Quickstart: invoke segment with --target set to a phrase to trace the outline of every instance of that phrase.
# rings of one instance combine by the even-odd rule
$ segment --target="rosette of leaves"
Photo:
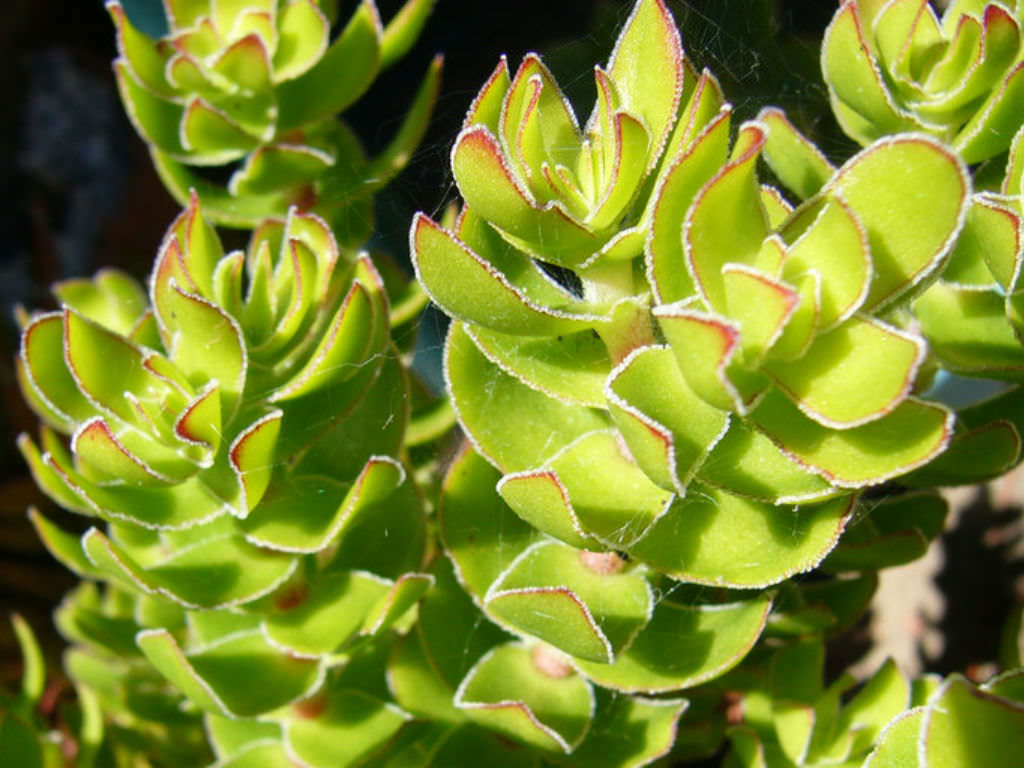
[[[18,442],[40,487],[60,505],[107,524],[89,529],[80,539],[33,514],[40,536],[56,557],[87,579],[107,582],[139,600],[128,616],[101,616],[124,646],[133,646],[206,717],[218,763],[341,765],[364,758],[408,719],[387,700],[379,658],[390,642],[389,628],[415,603],[432,578],[415,572],[423,557],[425,534],[421,502],[400,460],[407,414],[407,377],[390,344],[386,288],[369,257],[340,252],[323,220],[293,210],[285,220],[267,220],[254,234],[247,252],[225,253],[194,199],[163,240],[149,284],[149,296],[118,272],[56,286],[62,309],[28,317],[18,361],[25,395],[44,421],[40,446],[26,436]],[[351,681],[380,668],[378,693]],[[72,617],[85,615],[78,599]]]
[[[1021,4],[962,0],[949,3],[940,19],[928,0],[847,0],[841,4],[825,34],[822,46],[822,67],[834,113],[845,132],[864,146],[885,135],[922,130],[951,144],[970,163],[979,162],[1005,151],[1020,125],[1024,85],[1021,30]]]
[[[366,237],[372,216],[371,194],[385,185],[406,163],[425,130],[439,84],[441,59],[435,59],[391,145],[370,161],[353,132],[335,117],[363,95],[379,72],[407,53],[433,6],[433,0],[409,0],[387,26],[382,25],[374,0],[362,0],[334,40],[329,39],[338,4],[313,0],[255,0],[230,4],[199,0],[169,0],[165,4],[170,32],[154,40],[135,28],[117,0],[107,3],[116,26],[119,58],[113,63],[122,99],[136,130],[150,146],[155,166],[171,192],[184,204],[191,188],[199,190],[209,216],[222,225],[252,228],[264,217],[283,216],[291,204],[318,211],[331,220],[339,233],[357,245]],[[225,188],[194,172],[195,166],[222,166],[239,163]]]
[[[728,161],[681,212],[657,221],[649,247],[649,273],[656,304],[653,310],[670,351],[658,353],[675,359],[681,380],[709,415],[718,412],[768,438],[795,467],[778,478],[790,478],[805,498],[816,495],[809,477],[842,489],[874,485],[927,463],[946,448],[953,423],[949,410],[913,396],[926,351],[924,340],[901,324],[897,309],[927,285],[945,264],[964,219],[971,183],[957,155],[921,133],[880,140],[836,169],[775,110],[765,110],[758,121],[742,125]],[[678,422],[679,413],[661,415],[638,374],[624,380],[646,349],[620,367],[617,380],[637,414],[666,427]],[[755,163],[762,156],[801,204],[795,208],[758,182]],[[624,433],[634,455],[649,453],[642,432]]]
[[[743,127],[730,150],[730,111],[709,72],[691,80],[663,5],[639,1],[615,48],[607,76],[621,96],[619,110],[637,109],[637,122],[653,125],[653,102],[670,118],[663,158],[636,165],[641,184],[610,230],[587,229],[587,215],[574,217],[568,199],[532,190],[555,171],[554,124],[578,140],[577,171],[592,167],[588,148],[626,139],[601,99],[581,140],[560,100],[542,98],[553,86],[531,57],[510,81],[502,64],[476,99],[452,154],[455,178],[467,202],[453,230],[418,215],[409,237],[418,274],[434,301],[455,318],[446,344],[446,373],[454,407],[477,451],[500,471],[499,494],[526,522],[575,549],[617,553],[680,581],[740,588],[769,586],[815,566],[833,548],[849,517],[856,489],[885,481],[931,460],[946,447],[953,422],[949,411],[911,396],[926,347],[919,337],[880,319],[939,269],[960,226],[970,181],[955,154],[921,134],[880,143],[837,170],[775,111]],[[794,210],[779,192],[760,186],[755,167],[762,150],[802,204]],[[650,143],[635,139],[641,157]]]

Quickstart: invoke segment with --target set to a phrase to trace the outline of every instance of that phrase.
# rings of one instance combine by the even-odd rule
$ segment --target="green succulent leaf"
[[[847,320],[865,303],[873,278],[871,253],[866,232],[856,213],[839,198],[832,198],[806,207],[789,218],[782,231],[784,237],[799,230],[799,235],[785,254],[782,275],[794,284],[799,284],[800,277],[806,273],[815,272],[820,276],[820,294],[817,298],[818,310],[817,326],[824,333]],[[814,220],[803,230],[807,220],[812,214]]]
[[[498,487],[502,496],[524,519],[551,534],[564,528],[567,520],[584,538],[581,542],[578,535],[569,543],[600,542],[604,548],[616,550],[629,549],[665,512],[672,498],[671,493],[655,486],[634,461],[619,449],[613,432],[597,431],[581,436],[547,461],[540,469],[506,475]],[[544,509],[536,495],[554,500],[555,506]],[[547,491],[552,485],[558,489],[557,495]],[[599,475],[593,473],[599,467]]]
[[[650,693],[672,691],[695,686],[720,675],[737,664],[749,651],[763,630],[771,604],[771,595],[763,595],[752,600],[722,605],[686,605],[663,600],[657,604],[650,622],[611,666],[577,659],[575,665],[596,684],[617,690],[635,693]]]
[[[693,280],[685,268],[681,230],[690,205],[700,190],[722,166],[728,156],[729,133],[731,108],[725,105],[703,130],[699,138],[675,160],[662,177],[653,198],[653,209],[650,232],[646,245],[647,260],[651,285],[661,303],[671,303],[693,295],[695,288]]]
[[[685,498],[674,500],[666,512],[631,550],[631,554],[649,565],[682,581],[742,588],[767,586],[814,567],[835,546],[853,508],[853,497],[846,496],[821,503],[796,507],[767,504],[694,484]]]
[[[733,148],[730,162],[704,186],[687,212],[683,229],[686,265],[704,302],[714,311],[725,311],[726,303],[722,271],[725,261],[750,264],[754,261],[768,232],[766,219],[762,211],[760,191],[756,176],[756,160],[765,140],[765,129],[761,126],[749,123],[742,126]],[[734,222],[745,222],[744,226],[736,227]]]
[[[109,521],[128,521],[144,527],[169,530],[182,529],[214,520],[227,512],[229,508],[194,477],[173,487],[146,487],[126,485],[102,485],[89,480],[71,467],[71,460],[62,447],[55,454],[51,449],[41,455],[30,439],[24,438],[18,444],[36,480],[45,491],[61,504],[74,511],[91,516],[98,516]]]
[[[232,755],[220,759],[210,767],[213,768],[291,768],[294,764],[283,744],[271,742],[253,742]]]
[[[341,33],[315,65],[299,76],[281,83],[277,90],[279,111],[278,130],[283,131],[302,126],[338,113],[358,99],[367,89],[379,70],[381,53],[380,48],[382,31],[375,7],[369,0],[363,0]]]
[[[922,718],[918,752],[922,763],[937,768],[948,766],[965,766],[976,760],[988,761],[1001,760],[1003,755],[1013,754],[1018,748],[1020,728],[1024,722],[1024,706],[1019,702],[993,695],[978,689],[962,678],[954,675],[931,698]]]
[[[177,552],[153,567],[143,568],[121,547],[96,529],[92,529],[84,535],[82,544],[87,556],[96,568],[117,583],[149,593],[158,593],[187,607],[219,607],[248,602],[271,591],[285,581],[296,570],[296,559],[257,548],[238,536],[201,540],[195,545]]]
[[[464,450],[453,462],[444,480],[438,510],[441,537],[448,555],[452,560],[458,580],[475,599],[480,600],[499,576],[530,546],[541,540],[541,534],[515,514],[495,491],[502,475],[473,450]]]
[[[465,328],[480,351],[504,371],[537,390],[562,401],[592,407],[602,407],[605,403],[603,388],[612,367],[607,348],[599,336],[588,330],[551,337],[526,337],[502,333],[478,326]]]
[[[435,580],[431,574],[417,573],[405,573],[400,577],[369,611],[360,630],[361,635],[375,635],[401,620],[409,611],[433,585]]]
[[[178,159],[179,155],[158,145],[150,147],[150,153],[155,169],[164,185],[175,199],[181,204],[187,204],[192,190],[202,199],[206,210],[218,223],[235,227],[253,227],[266,217],[278,215],[287,208],[292,201],[288,191],[277,191],[260,195],[252,194],[237,196],[192,170],[188,165]]]
[[[286,185],[308,183],[315,181],[326,173],[336,161],[336,157],[324,150],[312,146],[277,143],[260,147],[247,156],[244,166],[232,176],[229,185],[229,194],[243,198],[249,198],[265,195],[272,195]]]
[[[828,28],[822,47],[822,69],[832,95],[834,110],[837,101],[850,111],[839,111],[840,121],[846,131],[865,143],[887,133],[895,133],[916,127],[914,120],[909,120],[900,114],[885,85],[882,74],[871,54],[872,49],[865,38],[869,31],[870,20],[861,18],[857,3],[848,3],[840,8]]]
[[[668,136],[676,114],[683,88],[684,74],[684,58],[682,46],[676,26],[666,6],[659,0],[642,0],[636,3],[619,36],[607,67],[609,78],[614,82],[626,108],[638,114],[647,126],[655,151],[649,153],[649,164],[655,161]]]
[[[55,559],[67,568],[80,577],[96,577],[100,573],[92,564],[86,556],[82,547],[80,538],[62,529],[40,513],[35,507],[29,509],[28,516],[40,539],[46,548]]]
[[[751,415],[753,422],[796,461],[821,475],[834,485],[851,488],[873,484],[923,465],[945,450],[952,435],[952,414],[943,407],[908,397],[885,416],[863,425],[843,430],[830,430],[805,416],[779,392],[769,392]]]
[[[383,188],[394,179],[400,171],[406,167],[427,130],[432,112],[440,91],[443,58],[438,54],[431,62],[398,129],[386,147],[368,163],[363,176],[359,181],[360,187],[352,192],[369,194]],[[413,5],[430,7],[434,0],[409,0],[406,7]],[[341,197],[326,183],[323,193],[323,198]]]
[[[875,742],[883,728],[894,718],[903,712],[910,704],[910,685],[892,660],[888,660],[842,710],[836,725],[838,732],[854,732],[854,742],[851,752],[858,753],[868,749]]]
[[[784,185],[802,199],[807,199],[816,195],[833,175],[835,169],[816,146],[800,133],[781,110],[770,107],[761,110],[756,119],[767,126],[768,132],[762,156]]]
[[[618,652],[628,645],[650,618],[653,607],[653,594],[642,571],[603,572],[589,564],[587,553],[553,541],[542,541],[524,551],[492,584],[484,598],[484,608],[501,623],[538,638],[578,658],[613,663]]]
[[[568,406],[524,385],[495,366],[480,352],[461,323],[452,323],[445,349],[445,365],[447,380],[460,421],[466,425],[478,451],[490,461],[506,471],[517,471],[538,466],[560,447],[579,435],[608,426],[606,419],[596,411]],[[500,419],[515,420],[517,428],[512,431],[502,428],[497,421],[500,412]],[[500,402],[500,411],[494,409]]]
[[[410,239],[418,277],[434,301],[454,314],[496,331],[513,332],[517,335],[548,336],[585,330],[591,327],[597,319],[593,314],[572,311],[566,296],[561,297],[562,308],[541,305],[508,279],[499,266],[489,263],[471,250],[452,233],[445,230],[421,214],[417,214],[413,222]]]
[[[732,364],[740,349],[741,339],[740,329],[728,319],[695,309],[692,303],[678,302],[655,307],[654,313],[690,389],[708,404],[719,410],[727,412],[734,410],[745,413],[749,405],[748,398],[755,399],[760,393],[744,395],[736,386],[729,374],[734,368]]]
[[[688,707],[688,702],[682,699],[648,698],[622,695],[597,689],[597,712],[585,740],[572,754],[572,763],[586,766],[607,766],[611,768],[638,768],[668,754],[676,740],[680,718]]]
[[[156,148],[178,159],[209,164],[228,162],[238,157],[238,153],[233,149],[222,150],[204,156],[194,155],[183,143],[178,129],[185,115],[185,108],[179,104],[163,99],[149,91],[138,82],[127,62],[122,60],[114,62],[114,70],[120,94],[129,118],[140,135]]]
[[[1002,475],[1018,464],[1021,457],[1022,445],[1021,436],[1013,422],[1002,419],[969,429],[958,429],[946,451],[934,460],[900,480],[908,485],[922,487],[976,484]]]
[[[559,201],[543,206],[521,184],[509,166],[498,141],[485,126],[473,126],[463,130],[456,142],[452,155],[453,172],[468,206],[484,218],[524,243],[543,243],[543,257],[548,261],[570,265],[582,262],[599,249],[601,242],[570,215]]]
[[[392,737],[410,717],[391,704],[356,689],[330,690],[300,708],[298,713],[283,724],[289,753],[301,760],[302,764],[322,768],[344,768],[363,764],[364,760]]]
[[[925,711],[923,707],[916,707],[900,715],[887,725],[880,736],[878,745],[864,764],[866,768],[919,768],[918,748],[918,737]]]
[[[703,483],[733,494],[766,502],[787,504],[823,501],[843,493],[825,480],[788,456],[762,432],[735,418],[730,420],[727,430],[714,446],[697,473],[697,478]]]
[[[806,604],[823,608],[833,619],[829,626],[829,633],[845,631],[854,625],[868,609],[878,586],[878,577],[872,570],[854,577],[845,576],[813,584],[800,585]]]
[[[571,753],[583,739],[590,725],[595,706],[594,695],[590,685],[570,668],[545,671],[547,663],[538,660],[538,651],[519,644],[511,643],[496,647],[482,658],[467,674],[455,695],[455,705],[464,710],[471,719],[525,743],[545,750]]]
[[[623,360],[608,379],[605,391],[611,414],[634,458],[645,473],[661,487],[685,494],[686,486],[725,433],[730,420],[726,413],[709,405],[693,393],[675,362],[673,353],[667,347],[644,347],[636,350]]]
[[[510,640],[510,636],[489,621],[481,621],[479,609],[456,580],[451,562],[444,558],[434,562],[430,569],[436,580],[434,586],[424,597],[419,607],[419,619],[417,629],[422,645],[422,652],[443,686],[454,692],[474,665],[494,647]]]
[[[855,316],[834,330],[819,334],[801,358],[794,361],[774,361],[764,367],[782,391],[786,393],[803,412],[818,423],[837,429],[847,429],[876,421],[902,403],[910,392],[925,352],[924,345],[918,338],[871,319]]]
[[[318,662],[288,656],[272,646],[259,632],[234,635],[201,649],[185,652],[167,630],[154,629],[141,632],[137,639],[140,648],[153,665],[202,710],[231,717],[251,717],[265,713],[306,696],[321,684],[323,672]]]
[[[876,312],[919,284],[940,266],[949,252],[966,216],[969,181],[961,160],[946,147],[922,136],[903,136],[884,140],[871,146],[845,164],[832,180],[828,190],[839,195],[856,214],[867,235],[875,274],[863,310]],[[893,168],[899,169],[894,179]]]
[[[317,553],[345,535],[359,518],[361,511],[386,499],[405,479],[405,471],[399,463],[390,457],[376,456],[369,459],[359,475],[347,488],[333,479],[320,476],[297,476],[292,478],[240,523],[247,539],[255,545],[280,552]],[[302,517],[294,515],[295,498],[306,499]]]
[[[465,714],[453,705],[454,689],[442,681],[424,649],[422,638],[417,631],[413,631],[397,640],[388,664],[388,675],[389,687],[395,699],[405,711],[424,720],[446,725],[459,724],[465,721]]]
[[[315,392],[287,403],[288,418],[283,421],[279,451],[280,455],[289,457],[293,475],[319,475],[329,477],[351,477],[361,472],[370,456],[397,456],[402,442],[402,434],[409,420],[407,399],[408,383],[407,377],[395,350],[387,350],[381,360],[365,362],[353,378],[339,384],[334,383]]]
[[[1010,139],[1020,127],[1019,109],[1024,99],[1024,66],[1017,62],[1002,83],[999,90],[990,94],[983,109],[979,110],[963,128],[954,146],[962,155],[967,162],[976,162],[998,153],[1008,146]]]
[[[919,317],[936,354],[950,370],[970,375],[1018,380],[1024,375],[1024,349],[1013,327],[1007,322],[1005,300],[1000,291],[965,289],[940,281],[927,290],[914,304],[915,315]]]
[[[972,199],[963,228],[950,257],[950,261],[941,278],[945,282],[954,284],[959,287],[994,288],[998,285],[1005,291],[1012,290],[1018,263],[1021,257],[1022,243],[1019,235],[1020,215],[997,200],[976,193]]]
[[[117,36],[117,45],[120,56],[128,62],[132,71],[136,73],[145,86],[158,95],[167,98],[173,96],[173,90],[166,78],[166,69],[167,58],[153,41],[134,26],[121,3],[112,0],[106,3],[106,8],[114,23]]]
[[[52,287],[53,294],[61,303],[72,308],[84,316],[121,335],[129,335],[146,308],[146,294],[131,276],[116,269],[108,268],[97,272],[92,279],[77,278],[61,281]]]
[[[415,42],[426,22],[434,6],[434,0],[407,0],[395,15],[384,27],[381,42],[381,69],[386,68],[405,55]]]
[[[336,652],[345,642],[357,634],[370,611],[389,588],[387,581],[368,573],[352,572],[339,572],[322,575],[305,588],[297,605],[290,605],[268,616],[262,623],[262,629],[268,641],[296,656],[313,659]]]
[[[294,0],[283,5],[277,16],[277,43],[273,56],[273,77],[279,83],[297,78],[309,70],[323,54],[327,47],[330,22],[313,0]]]
[[[192,156],[215,157],[219,163],[229,162],[238,158],[260,145],[260,130],[250,131],[249,127],[265,130],[262,126],[246,126],[214,105],[201,98],[195,98],[186,104],[180,121],[181,125],[180,131],[181,145],[189,160]]]

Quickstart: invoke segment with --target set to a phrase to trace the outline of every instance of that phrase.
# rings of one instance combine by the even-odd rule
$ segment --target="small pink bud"
[[[580,559],[584,566],[594,573],[601,575],[610,575],[618,573],[625,567],[625,560],[614,552],[603,552],[581,551],[580,555]]]
[[[548,677],[558,679],[570,676],[574,671],[567,658],[564,654],[545,644],[536,645],[532,652],[533,663],[538,670]]]

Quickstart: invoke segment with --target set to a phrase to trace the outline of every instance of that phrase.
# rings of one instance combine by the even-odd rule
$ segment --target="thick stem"
[[[612,311],[610,321],[599,326],[595,330],[605,344],[612,362],[615,366],[635,349],[655,343],[656,339],[649,307],[643,300],[626,300],[620,302]]]
[[[594,328],[605,344],[613,364],[617,364],[634,349],[655,343],[655,335],[647,296],[641,288],[639,296],[633,261],[628,260],[599,263],[580,274],[583,285],[584,299],[598,307],[611,307],[608,321]]]
[[[596,305],[610,306],[624,298],[634,296],[636,292],[632,261],[628,260],[599,263],[580,273],[585,300]]]

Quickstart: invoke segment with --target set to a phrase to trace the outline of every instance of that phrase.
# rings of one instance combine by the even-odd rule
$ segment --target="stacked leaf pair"
[[[34,513],[33,520],[53,555],[86,579],[109,583],[107,594],[83,586],[61,608],[61,627],[85,649],[71,663],[74,674],[130,708],[140,704],[125,687],[139,681],[138,668],[156,669],[181,695],[206,714],[214,748],[227,766],[258,741],[262,764],[326,765],[364,756],[406,721],[381,688],[378,695],[350,679],[376,667],[390,642],[388,629],[419,598],[431,577],[412,573],[422,562],[425,537],[422,505],[401,461],[408,393],[406,375],[390,342],[386,287],[369,257],[340,251],[322,219],[292,211],[285,220],[267,220],[254,234],[247,252],[226,253],[195,199],[164,237],[146,294],[128,277],[113,272],[56,286],[61,310],[27,317],[18,364],[25,395],[44,421],[40,447],[25,435],[18,441],[38,483],[59,505],[107,524],[89,529],[80,540]]]
[[[431,10],[433,0],[410,0],[385,28],[373,0],[363,0],[333,42],[329,34],[338,11],[337,2],[259,0],[227,3],[208,0],[169,0],[165,4],[170,31],[156,41],[135,28],[117,0],[107,4],[116,26],[119,56],[114,65],[122,100],[138,132],[150,146],[156,167],[168,188],[184,204],[191,188],[200,190],[208,215],[221,224],[254,228],[264,217],[283,216],[290,205],[317,210],[334,224],[338,235],[358,246],[367,237],[372,216],[372,196],[406,164],[425,129],[439,85],[440,59],[434,61],[394,141],[377,157],[369,161],[356,135],[335,117],[362,96],[382,69],[391,65],[409,50]],[[241,161],[225,188],[194,172],[195,166],[222,166]]]
[[[939,19],[928,0],[845,0],[826,31],[822,47],[822,67],[834,113],[848,135],[865,145],[885,135],[911,131],[924,131],[952,145],[968,163],[980,162],[1005,151],[1021,124],[1021,107],[1024,96],[1024,52],[1022,48],[1021,3],[986,2],[982,0],[959,0],[949,3]]]
[[[456,410],[476,449],[502,472],[498,492],[523,520],[572,548],[625,554],[630,562],[682,581],[733,587],[763,587],[815,566],[835,544],[849,516],[855,489],[876,484],[926,463],[945,449],[953,423],[949,411],[912,395],[926,350],[920,338],[894,323],[892,311],[940,268],[962,223],[970,183],[958,158],[937,142],[919,135],[877,143],[837,171],[775,111],[741,128],[730,151],[730,112],[709,72],[696,77],[685,63],[669,13],[660,2],[639,2],[620,38],[606,73],[597,69],[598,105],[583,133],[539,60],[529,57],[510,81],[503,62],[474,103],[453,152],[453,169],[467,203],[453,232],[419,216],[410,235],[418,273],[430,296],[455,318],[446,348],[447,375]],[[763,154],[801,203],[794,209],[779,192],[759,183],[756,161]]]

